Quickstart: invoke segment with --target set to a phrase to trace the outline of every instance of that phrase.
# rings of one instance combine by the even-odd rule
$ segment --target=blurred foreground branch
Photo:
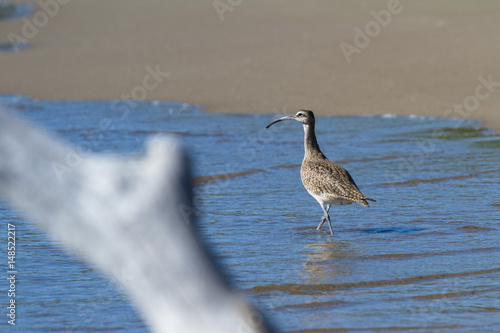
[[[269,332],[264,319],[258,311],[230,290],[206,251],[199,243],[193,227],[190,178],[187,160],[178,143],[172,139],[156,138],[150,141],[143,157],[137,160],[127,160],[119,157],[90,155],[83,158],[72,149],[16,117],[0,107],[0,196],[30,219],[44,228],[54,237],[108,274],[113,276],[122,283],[151,328],[154,332]]]

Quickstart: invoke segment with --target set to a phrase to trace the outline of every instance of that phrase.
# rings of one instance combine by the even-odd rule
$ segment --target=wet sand
[[[31,42],[34,47],[14,53],[1,54],[0,94],[22,94],[41,99],[76,100],[112,100],[121,98],[178,101],[206,105],[209,112],[292,112],[299,108],[311,108],[320,114],[347,115],[393,113],[459,117],[480,119],[488,126],[500,128],[500,69],[498,58],[500,51],[500,1],[475,1],[437,0],[415,1],[353,1],[277,0],[272,2],[261,0],[224,1],[172,0],[168,1],[98,0],[60,1],[69,3],[46,9],[38,7],[38,21],[29,21],[40,26],[29,31],[26,21],[0,22],[0,42],[5,42],[10,32]],[[218,12],[213,3],[221,4]]]

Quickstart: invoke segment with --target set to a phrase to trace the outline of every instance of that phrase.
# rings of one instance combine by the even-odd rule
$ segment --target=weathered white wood
[[[193,225],[191,186],[187,160],[178,142],[165,137],[155,138],[149,142],[145,154],[139,159],[126,159],[115,156],[81,156],[76,151],[16,117],[0,107],[0,195],[10,204],[45,229],[54,237],[108,274],[112,275],[124,285],[151,329],[156,332],[269,332],[261,314],[229,289],[206,252],[198,241]]]

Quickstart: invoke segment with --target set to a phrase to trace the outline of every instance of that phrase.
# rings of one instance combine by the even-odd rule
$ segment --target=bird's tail
[[[361,204],[365,207],[370,207],[367,201],[368,200],[375,202],[376,202],[376,200],[369,197],[366,197],[360,201],[360,205]]]

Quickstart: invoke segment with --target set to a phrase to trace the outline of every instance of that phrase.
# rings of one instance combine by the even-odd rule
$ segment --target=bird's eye
[[[298,113],[297,116],[304,116],[304,114],[302,113]]]

